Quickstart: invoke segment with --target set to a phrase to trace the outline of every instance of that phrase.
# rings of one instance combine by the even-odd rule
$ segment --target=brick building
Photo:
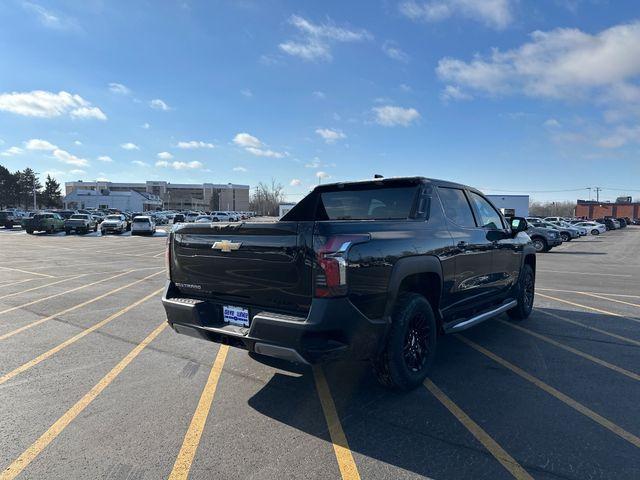
[[[591,219],[606,217],[628,217],[632,219],[640,218],[640,202],[601,202],[585,200],[578,200],[575,212],[576,217],[585,217]]]

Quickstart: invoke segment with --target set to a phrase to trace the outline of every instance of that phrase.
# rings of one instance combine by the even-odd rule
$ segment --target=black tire
[[[385,348],[378,358],[374,360],[374,369],[379,382],[386,387],[401,390],[408,390],[418,387],[425,379],[435,358],[438,332],[436,319],[430,304],[423,296],[413,293],[407,293],[400,296],[396,303],[392,317],[392,324],[386,340]]]
[[[27,234],[28,234],[32,235],[33,234],[33,230],[31,229],[26,229]]]
[[[571,240],[571,236],[569,233],[565,232],[561,232],[561,238],[563,242],[570,242]]]
[[[540,237],[533,237],[532,240],[533,245],[537,253],[547,252],[549,249],[548,244],[544,238]]]
[[[65,230],[65,235],[70,235],[71,231],[72,230],[66,229]]]
[[[98,231],[98,227],[97,223],[94,227],[93,231],[96,232]]]
[[[591,232],[592,235],[599,235],[600,233],[601,232],[597,229],[593,229]]]
[[[518,282],[515,288],[515,299],[519,304],[506,312],[512,320],[523,320],[529,317],[533,307],[535,292],[535,275],[531,265],[525,264],[521,270]]]

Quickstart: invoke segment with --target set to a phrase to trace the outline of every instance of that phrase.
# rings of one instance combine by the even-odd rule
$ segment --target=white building
[[[159,196],[144,192],[140,192],[133,190],[121,191],[76,189],[66,195],[64,199],[64,205],[66,209],[116,209],[122,211],[139,212],[160,209],[163,203]]]
[[[489,200],[504,214],[508,216],[512,216],[525,217],[529,216],[529,195],[486,195]]]

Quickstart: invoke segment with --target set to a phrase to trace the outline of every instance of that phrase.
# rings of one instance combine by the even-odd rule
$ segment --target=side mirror
[[[512,217],[510,220],[511,229],[512,233],[514,236],[518,234],[520,232],[526,231],[528,226],[526,219],[522,217]]]

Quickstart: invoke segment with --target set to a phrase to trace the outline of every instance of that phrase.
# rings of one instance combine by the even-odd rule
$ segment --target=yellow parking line
[[[481,346],[461,335],[457,333],[456,338],[472,348],[483,354],[514,373],[533,384],[575,410],[637,447],[640,448],[640,438],[626,430],[580,403],[534,376]]]
[[[8,282],[0,284],[0,288],[13,286],[24,283],[36,280],[42,280],[39,278],[29,278],[27,279],[22,280],[15,282]]]
[[[572,290],[560,289],[541,288],[536,286],[536,291],[548,291],[552,292],[571,293],[576,293],[580,294],[587,293],[594,294],[611,296],[625,298],[640,298],[640,295],[620,294],[609,293],[593,292],[588,292]]]
[[[171,472],[169,476],[169,480],[187,479],[201,438],[212,403],[223,367],[229,348],[227,345],[220,345],[217,355],[213,364],[207,381],[183,441],[182,445]]]
[[[498,320],[501,324],[511,327],[548,343],[569,352],[609,369],[622,374],[636,381],[640,381],[640,375],[613,364],[564,344],[546,336],[512,323],[502,320]]]
[[[476,423],[441,390],[430,380],[426,378],[424,385],[456,418],[503,466],[506,469],[518,480],[524,479],[533,480],[533,477],[511,456],[483,429]]]
[[[610,298],[600,295],[602,294],[597,294],[589,292],[581,292],[582,295],[588,296],[609,301],[626,305],[636,307],[640,307],[640,304]]]
[[[1,296],[0,295],[0,299],[2,299],[30,292],[58,284],[84,276],[91,275],[88,273],[86,274],[82,274],[69,277],[50,283],[31,288],[26,290],[22,290]]]
[[[55,278],[54,276],[30,271],[8,267],[0,266],[0,269],[8,270],[23,273],[34,275],[51,278]]]
[[[629,317],[613,312],[596,308],[565,300],[556,297],[545,295],[546,294],[537,293],[538,296],[574,306],[597,312],[603,314],[620,318],[624,318],[632,321],[640,323],[640,319]]]
[[[37,299],[22,305],[15,306],[0,312],[2,314],[17,310],[40,302],[61,296],[93,286],[133,272],[134,270],[132,269],[104,279],[77,287],[69,290],[48,296],[43,298]],[[163,272],[158,272],[155,274],[159,274]]]
[[[163,287],[146,296],[130,305],[111,315],[105,319],[83,330],[79,333],[61,343],[30,361],[1,376],[0,377],[0,386],[9,380],[29,369],[37,365],[77,341],[96,330],[100,328],[156,295],[163,291]],[[121,288],[129,287],[127,286]]]
[[[330,390],[327,380],[321,367],[317,365],[313,367],[313,372],[317,391],[321,404],[333,446],[336,458],[341,475],[343,480],[359,480],[360,476],[341,424]]]
[[[29,447],[0,474],[0,480],[12,480],[20,474],[52,441],[56,439],[73,420],[89,406],[106,387],[110,385],[127,366],[167,327],[167,323],[163,322],[129,353],[86,394],[77,402]]]
[[[610,332],[594,327],[589,326],[568,318],[536,308],[535,311],[543,314],[574,325],[597,332],[617,339],[634,345],[640,346],[640,341],[635,340],[619,335]]]

